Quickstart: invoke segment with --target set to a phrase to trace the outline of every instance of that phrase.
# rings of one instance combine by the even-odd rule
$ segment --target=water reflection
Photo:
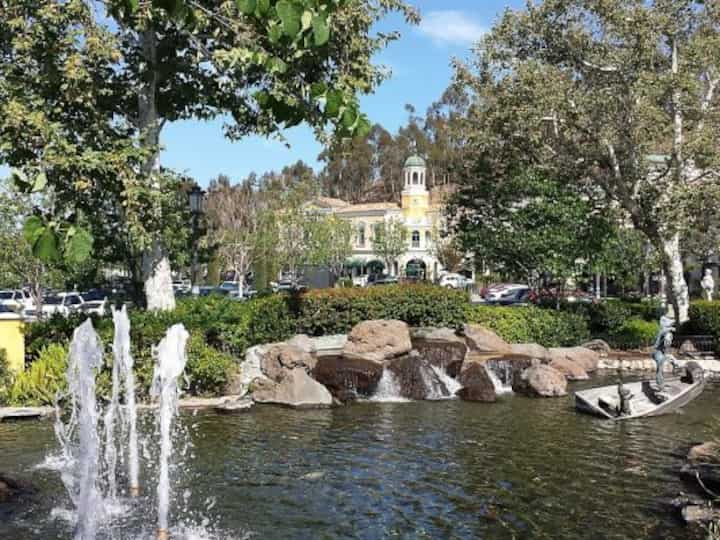
[[[192,491],[186,506],[237,537],[250,530],[254,538],[576,538],[580,539],[685,538],[687,532],[662,502],[684,488],[675,473],[689,444],[706,438],[720,391],[712,386],[681,415],[621,423],[609,423],[573,412],[571,399],[533,400],[511,395],[492,405],[454,401],[403,404],[367,403],[332,410],[300,411],[257,406],[251,413],[234,416],[202,414],[182,416],[192,440],[192,454],[184,458],[176,495]],[[54,444],[49,423],[0,424],[0,469],[30,479],[40,493],[28,506],[0,506],[0,538],[68,537],[64,522],[48,518],[53,508],[64,505],[62,488],[53,471],[35,468]],[[117,538],[133,538],[146,529],[147,511],[135,507],[116,531]]]

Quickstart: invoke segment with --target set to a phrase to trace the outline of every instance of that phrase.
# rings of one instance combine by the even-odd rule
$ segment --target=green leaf
[[[282,74],[286,73],[288,66],[282,59],[275,57],[269,59],[268,63],[267,63],[269,71],[272,73],[277,73]]]
[[[59,258],[58,239],[54,231],[49,228],[45,228],[42,234],[34,245],[33,248],[33,254],[44,262],[51,262],[55,261]]]
[[[282,35],[282,30],[278,24],[272,24],[268,29],[268,37],[271,43],[276,44],[281,41]]]
[[[39,216],[34,215],[27,218],[23,227],[23,236],[30,246],[34,246],[37,241],[44,232],[45,230],[45,225],[43,221]]]
[[[239,11],[245,15],[249,15],[253,14],[256,9],[257,4],[256,0],[235,0]]]
[[[313,19],[312,23],[314,39],[315,46],[321,46],[327,43],[329,39],[330,33],[329,27],[327,23],[327,19],[319,16],[317,16]]]
[[[318,82],[311,85],[310,93],[312,98],[316,100],[320,98],[320,97],[324,97],[327,91],[327,85],[323,82]]]
[[[287,0],[280,0],[275,7],[283,26],[283,30],[286,35],[293,38],[300,32],[302,9],[297,5]]]
[[[270,96],[268,92],[263,91],[259,91],[254,94],[254,97],[258,104],[262,108],[266,108],[270,101]]]
[[[64,252],[64,257],[67,262],[73,264],[80,264],[89,258],[93,252],[93,238],[90,232],[83,228],[74,228],[74,234],[70,235],[66,242]]]
[[[357,109],[353,106],[346,108],[342,116],[342,124],[345,129],[350,130],[354,127],[356,122],[358,118],[358,114]]]
[[[32,191],[35,192],[39,192],[44,190],[47,184],[47,177],[44,172],[40,172],[35,179],[33,184]]]
[[[370,134],[372,127],[369,121],[365,115],[360,115],[357,121],[354,134],[356,137],[365,138]]]
[[[270,0],[257,0],[256,15],[260,17],[264,17],[269,12],[270,8]]]
[[[343,104],[344,99],[343,93],[337,90],[330,90],[327,95],[327,100],[325,109],[325,113],[328,118],[336,118],[339,114],[341,105]]]

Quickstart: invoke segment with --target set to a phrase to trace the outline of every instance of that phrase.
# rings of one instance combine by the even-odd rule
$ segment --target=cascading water
[[[185,346],[189,335],[182,325],[175,325],[170,328],[158,347],[157,358],[154,374],[152,392],[154,396],[158,396],[160,401],[159,417],[161,442],[160,447],[159,479],[157,488],[158,504],[158,539],[168,538],[169,532],[168,519],[170,499],[169,465],[173,448],[172,435],[173,420],[177,411],[178,389],[178,378],[182,375],[186,362]]]
[[[121,372],[124,385],[125,417],[125,423],[128,433],[128,475],[130,494],[136,497],[139,493],[139,464],[137,422],[137,412],[135,398],[135,378],[133,368],[134,362],[130,350],[130,323],[126,308],[124,305],[121,310],[113,310],[113,318],[115,329],[113,346],[114,362]]]
[[[105,436],[105,444],[104,455],[107,474],[108,492],[108,497],[112,500],[116,500],[117,496],[117,477],[116,470],[118,457],[115,438],[116,418],[118,416],[120,389],[120,364],[117,357],[117,353],[114,346],[114,359],[112,367],[112,381],[111,398],[106,410],[104,418]]]
[[[58,409],[55,431],[62,448],[63,464],[61,475],[63,482],[77,511],[77,520],[74,536],[75,540],[94,540],[99,522],[105,515],[105,505],[98,486],[100,471],[100,439],[98,435],[98,426],[99,414],[96,400],[95,371],[102,366],[103,356],[102,346],[89,318],[75,330],[71,344],[67,371],[68,395],[70,409],[68,422],[64,424]]]
[[[402,397],[400,384],[390,369],[384,369],[381,378],[378,383],[376,390],[370,398],[371,401],[382,402],[408,402],[409,400]]]
[[[428,400],[440,400],[452,398],[452,396],[447,387],[438,375],[434,367],[423,362],[419,367],[419,370],[424,384],[427,391],[425,397]]]
[[[445,397],[456,398],[456,392],[460,390],[462,386],[456,379],[450,376],[444,368],[433,365],[432,364],[431,368],[434,372],[438,378],[444,385],[447,390],[449,395]]]
[[[513,393],[511,379],[511,368],[506,365],[499,366],[503,371],[503,377],[506,382],[502,380],[491,366],[486,363],[483,365],[494,387],[496,395],[511,394]]]

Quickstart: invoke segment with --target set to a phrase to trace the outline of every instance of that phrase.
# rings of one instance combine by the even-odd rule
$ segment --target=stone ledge
[[[13,420],[34,419],[43,418],[52,415],[55,410],[53,407],[46,406],[42,407],[0,407],[0,422],[8,420]]]

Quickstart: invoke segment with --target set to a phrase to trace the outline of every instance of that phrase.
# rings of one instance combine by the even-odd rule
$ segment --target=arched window
[[[419,180],[419,176],[417,172],[413,172],[412,176],[413,182],[411,182],[415,185],[417,185]]]
[[[357,232],[356,243],[358,247],[365,247],[365,224],[362,222],[360,222],[357,227]]]
[[[420,232],[418,231],[413,231],[412,234],[412,248],[419,248],[420,246]]]

